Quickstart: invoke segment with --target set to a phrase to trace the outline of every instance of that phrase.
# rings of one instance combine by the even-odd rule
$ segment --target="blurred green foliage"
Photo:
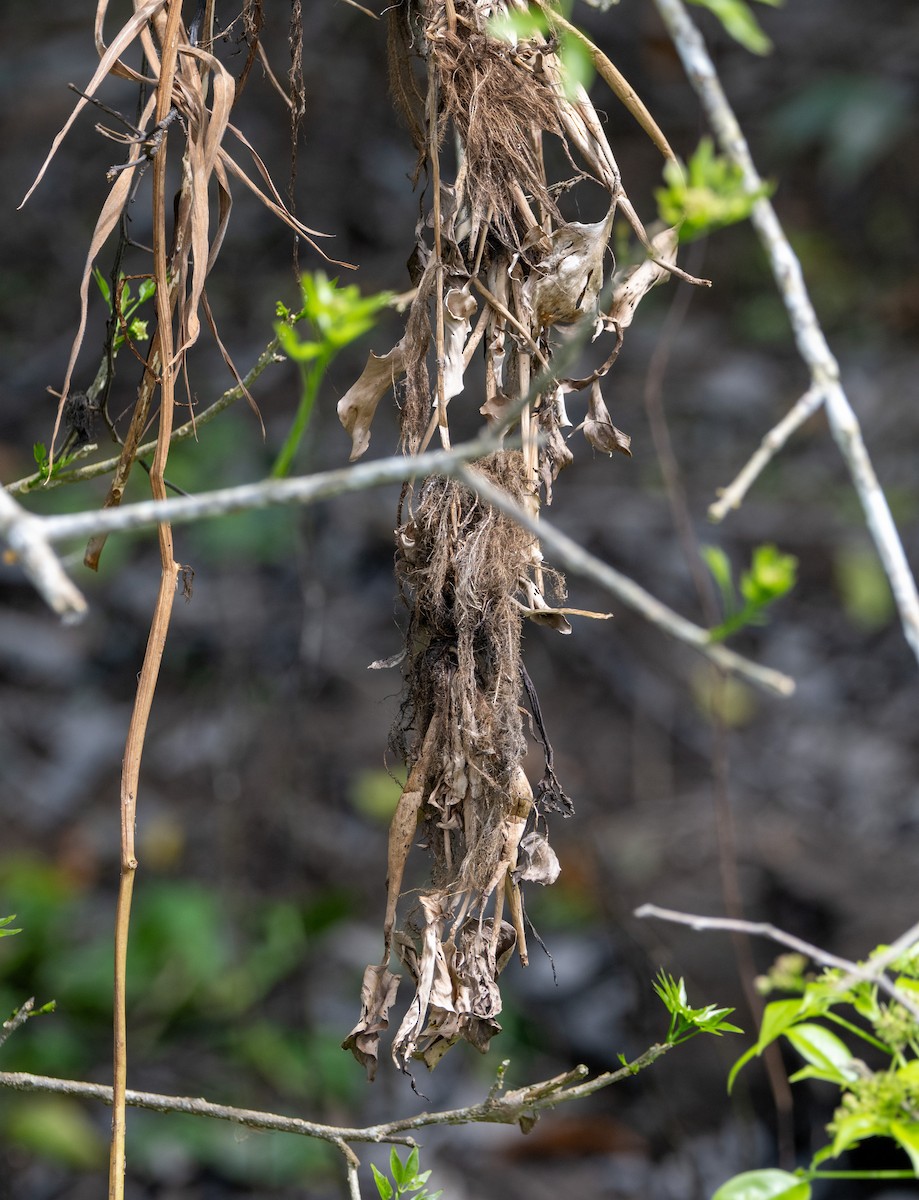
[[[782,553],[773,545],[766,544],[754,547],[750,568],[741,573],[738,593],[729,559],[721,548],[710,545],[703,546],[701,552],[721,595],[725,618],[722,623],[709,631],[710,641],[722,641],[733,633],[749,625],[763,624],[766,620],[766,610],[776,601],[788,593],[795,584],[797,569],[797,558]]]
[[[689,0],[694,4],[707,9],[720,21],[726,32],[749,51],[760,55],[769,53],[773,48],[773,44],[761,27],[749,5],[743,0]],[[760,3],[773,7],[781,6],[784,0],[759,0]]]
[[[229,1103],[305,1104],[314,1112],[353,1102],[362,1081],[340,1049],[341,1030],[312,1026],[302,1006],[305,975],[352,909],[347,892],[331,890],[303,902],[227,898],[200,884],[148,879],[136,894],[129,955],[128,1008],[134,1066],[158,1064],[176,1076],[174,1088]],[[0,897],[15,897],[23,934],[4,943],[0,957],[0,1011],[10,1012],[32,994],[57,999],[56,1016],[17,1030],[0,1049],[2,1069],[90,1079],[110,1070],[112,964],[111,915],[67,870],[37,857],[0,860]],[[160,1116],[148,1122],[132,1114],[132,1165],[155,1172],[163,1153],[193,1169],[203,1164],[242,1184],[286,1184],[338,1165],[324,1146],[289,1135],[247,1135],[198,1119]],[[75,1169],[95,1169],[105,1154],[105,1111],[70,1098],[26,1097],[0,1094],[0,1140]]]
[[[668,160],[663,169],[666,188],[657,189],[655,194],[661,219],[669,226],[678,227],[680,242],[688,242],[721,228],[747,219],[756,201],[773,190],[771,184],[764,184],[753,193],[745,188],[742,170],[728,159],[716,153],[711,138],[704,137],[686,166]]]

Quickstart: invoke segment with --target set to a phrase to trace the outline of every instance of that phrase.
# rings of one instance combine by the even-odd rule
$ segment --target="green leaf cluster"
[[[11,929],[7,927],[16,919],[15,914],[11,915],[0,919],[0,937],[12,936],[21,932],[20,928]]]
[[[840,1102],[827,1129],[831,1140],[815,1154],[809,1167],[794,1174],[772,1170],[748,1172],[727,1182],[712,1200],[810,1200],[812,1179],[854,1177],[919,1178],[919,946],[892,962],[896,997],[883,992],[876,980],[852,978],[839,969],[828,969],[817,975],[806,976],[801,956],[782,956],[760,988],[797,991],[795,997],[771,1001],[764,1010],[758,1041],[735,1062],[727,1083],[731,1089],[741,1069],[777,1040],[784,1039],[805,1062],[790,1078],[792,1083],[811,1078],[840,1088]],[[869,1137],[888,1138],[907,1154],[912,1169],[862,1173],[820,1170],[822,1164],[847,1152]],[[853,1045],[874,1062],[873,1066],[853,1051]],[[878,947],[873,958],[883,953],[886,947]]]
[[[741,168],[725,157],[716,153],[711,138],[705,137],[701,141],[686,166],[674,161],[668,161],[663,170],[666,186],[655,191],[660,218],[669,226],[678,227],[680,242],[689,242],[716,230],[747,219],[757,200],[772,193],[773,187],[767,182],[753,192],[747,189]]]
[[[403,1162],[394,1146],[390,1153],[389,1165],[391,1180],[372,1164],[371,1168],[376,1186],[381,1200],[397,1200],[402,1197],[412,1197],[412,1200],[436,1200],[442,1193],[442,1189],[432,1193],[427,1192],[426,1184],[431,1174],[430,1170],[419,1173],[419,1152],[417,1147],[413,1148]]]
[[[281,478],[289,475],[297,452],[308,427],[319,388],[331,362],[338,353],[373,327],[379,311],[391,302],[394,293],[382,292],[364,297],[356,285],[339,286],[337,279],[330,280],[322,271],[303,274],[300,280],[303,304],[296,314],[279,301],[275,310],[279,319],[275,327],[281,349],[291,360],[299,364],[303,380],[301,397],[293,423],[271,471],[272,477]],[[307,322],[311,331],[305,337],[296,326],[301,321]]]
[[[759,24],[753,11],[744,0],[690,0],[690,2],[707,9],[720,21],[726,32],[749,51],[761,55],[769,53],[774,46]],[[774,7],[780,7],[784,0],[759,0],[759,2]]]
[[[742,1033],[741,1029],[727,1022],[726,1018],[734,1012],[734,1008],[711,1005],[695,1008],[689,1006],[684,981],[681,977],[678,982],[662,969],[653,985],[655,991],[671,1015],[670,1025],[665,1040],[669,1045],[677,1045],[700,1033],[707,1033],[720,1036],[724,1033]]]
[[[722,641],[741,628],[765,623],[767,610],[773,603],[787,594],[795,584],[797,572],[797,558],[781,553],[774,545],[765,544],[754,548],[750,568],[741,574],[738,593],[729,559],[721,548],[711,545],[702,546],[701,552],[720,592],[725,618],[722,623],[709,631],[709,637],[712,642]]]
[[[130,284],[122,272],[119,276],[118,290],[120,319],[112,344],[112,352],[115,356],[125,343],[125,331],[132,342],[145,342],[149,336],[147,321],[134,316],[137,310],[155,295],[156,287],[155,280],[149,276],[141,280],[136,296],[132,293]],[[93,277],[111,314],[114,310],[113,300],[109,282],[97,268],[93,269]]]
[[[54,477],[62,470],[73,462],[76,456],[72,454],[64,454],[56,458],[53,463],[49,463],[49,456],[47,448],[44,442],[37,442],[33,444],[33,456],[39,477],[43,481]]]

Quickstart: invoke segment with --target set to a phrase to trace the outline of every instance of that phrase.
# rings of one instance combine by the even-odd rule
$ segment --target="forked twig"
[[[838,364],[829,347],[805,285],[800,264],[768,198],[762,195],[763,184],[745,138],[725,94],[705,44],[681,0],[654,0],[723,152],[741,171],[747,192],[759,196],[750,216],[765,251],[793,329],[799,353],[810,370],[812,387],[821,391],[832,434],[845,461],[894,596],[907,642],[919,660],[919,593],[900,538],[865,445],[859,423],[840,382]]]

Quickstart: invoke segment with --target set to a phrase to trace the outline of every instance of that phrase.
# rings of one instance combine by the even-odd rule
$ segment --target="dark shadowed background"
[[[357,1018],[361,969],[380,954],[387,821],[399,791],[387,773],[386,738],[398,706],[398,675],[366,668],[400,647],[400,610],[391,573],[397,488],[292,511],[243,516],[178,530],[176,555],[194,568],[193,598],[177,603],[141,771],[129,1006],[130,1085],[355,1124],[481,1099],[503,1057],[516,1084],[580,1063],[603,1070],[662,1036],[667,1024],[650,982],[660,965],[686,978],[691,1000],[738,1005],[738,1024],[751,1031],[729,938],[635,921],[632,911],[644,901],[710,914],[724,912],[712,757],[711,676],[703,661],[616,603],[612,623],[578,622],[570,638],[532,627],[524,649],[575,815],[552,829],[563,868],[558,884],[528,903],[552,958],[506,972],[504,1030],[486,1060],[459,1046],[421,1086],[426,1102],[386,1062],[372,1087],[339,1044]],[[644,404],[649,365],[668,355],[661,393],[697,536],[724,547],[738,571],[764,541],[799,557],[799,584],[766,625],[737,636],[736,648],[797,678],[795,696],[777,701],[732,681],[723,699],[738,872],[746,910],[846,956],[862,956],[915,921],[919,838],[917,677],[844,467],[820,414],[802,429],[723,528],[706,525],[706,506],[808,384],[760,249],[749,226],[733,227],[690,249],[684,261],[715,284],[685,297],[685,283],[659,288],[643,303],[604,393],[615,423],[632,435],[632,460],[594,457],[584,441],[557,485],[551,520],[693,620],[702,615],[661,480]],[[797,250],[914,568],[919,564],[919,121],[919,8],[909,0],[793,0],[759,13],[776,51],[755,59],[701,15],[726,87]],[[23,933],[0,943],[0,1011],[56,997],[58,1013],[30,1023],[3,1047],[1,1066],[102,1081],[109,1079],[110,944],[118,869],[118,781],[127,722],[160,570],[151,537],[110,539],[98,578],[71,559],[92,611],[81,627],[60,628],[11,566],[0,566],[0,915],[16,911]],[[66,83],[85,84],[95,67],[91,5],[11,0],[4,5],[0,81],[4,218],[0,226],[0,476],[6,483],[33,470],[32,443],[47,440],[78,311],[76,288],[109,165],[122,156],[84,114],[25,210],[14,211],[74,101]],[[481,1127],[424,1135],[423,1161],[449,1200],[541,1200],[564,1192],[620,1200],[704,1200],[729,1174],[773,1161],[775,1112],[760,1065],[748,1068],[729,1101],[723,1083],[748,1036],[685,1046],[639,1078],[542,1120],[532,1134]],[[330,252],[359,267],[339,274],[367,291],[404,289],[419,200],[409,183],[414,153],[387,99],[384,28],[348,4],[304,5],[307,105],[297,165],[296,208],[305,223],[334,235]],[[344,1194],[340,1166],[321,1146],[288,1136],[247,1134],[189,1118],[129,1115],[129,1195],[189,1200],[244,1196],[325,1198]],[[83,1200],[103,1188],[108,1111],[71,1100],[0,1095],[0,1200]],[[208,293],[233,359],[246,370],[271,336],[276,302],[297,303],[290,235],[241,193]],[[268,435],[242,403],[172,455],[168,475],[189,492],[262,478],[283,440],[300,392],[294,367],[270,367],[255,390]],[[679,154],[688,158],[703,131],[696,103],[649,0],[624,0],[604,15],[579,6],[578,17],[640,92]],[[383,353],[398,338],[396,317],[390,317],[334,364],[297,463],[298,473],[346,462],[349,447],[334,410],[371,348]],[[600,82],[593,89],[633,203],[652,221],[660,158]],[[290,155],[286,109],[256,68],[237,118],[284,188]],[[794,1130],[802,1160],[819,1144],[834,1096],[820,1084],[797,1086]],[[206,335],[190,360],[191,393],[205,406],[232,382]],[[105,481],[30,497],[36,512],[100,505]],[[75,382],[86,388],[99,364],[106,313],[97,295]],[[278,74],[286,72],[287,5],[277,6],[265,35]],[[394,452],[396,420],[391,400],[378,412],[370,456]],[[114,410],[130,405],[139,370],[124,354],[115,384]],[[571,577],[571,604],[606,610],[609,599]],[[821,1194],[841,1198],[907,1195],[867,1184]],[[134,112],[129,85],[108,85],[107,103]],[[462,395],[460,426],[478,428],[478,398]],[[233,34],[220,51],[232,70],[241,59]],[[148,218],[139,203],[132,233],[145,243]],[[145,496],[146,477],[136,469],[129,498]],[[324,266],[301,246],[302,268]],[[761,969],[774,950],[753,947]]]

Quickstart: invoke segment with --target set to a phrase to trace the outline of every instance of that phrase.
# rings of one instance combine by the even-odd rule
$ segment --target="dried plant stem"
[[[126,1005],[126,972],[132,896],[137,865],[134,834],[140,765],[146,732],[166,640],[179,567],[174,558],[171,526],[164,520],[158,528],[162,569],[161,580],[126,742],[121,785],[121,868],[115,927],[113,1112],[109,1172],[109,1200],[124,1200],[127,1052]],[[156,283],[161,401],[157,445],[149,477],[155,500],[166,500],[164,477],[172,427],[175,371],[172,330],[173,297],[168,283],[166,217],[166,137],[154,161],[152,195],[154,276]],[[177,40],[181,24],[181,0],[169,0],[162,38],[162,52],[155,119],[162,121],[170,110],[172,89],[177,63]]]
[[[810,371],[812,387],[821,391],[831,432],[844,459],[865,514],[866,521],[892,589],[908,644],[919,660],[919,593],[887,502],[866,449],[859,422],[840,383],[838,363],[829,348],[806,287],[800,264],[768,199],[760,198],[753,207],[751,218],[768,257],[773,274],[791,322],[798,351]],[[746,188],[752,195],[761,193],[762,182],[735,114],[731,109],[702,38],[680,0],[654,0],[723,151],[742,171]]]
[[[441,180],[438,138],[437,91],[436,73],[429,62],[428,95],[428,155],[430,160],[433,196],[434,251],[436,266],[435,360],[436,364],[436,407],[441,444],[444,449],[450,449],[450,443],[444,373],[445,365],[444,270],[441,224]],[[453,12],[454,28],[456,18]]]
[[[676,162],[677,158],[663,133],[638,95],[615,65],[583,32],[570,22],[547,0],[537,0],[538,5],[545,15],[551,27],[563,30],[578,41],[588,52],[595,68],[622,104],[631,114],[664,157]]]

